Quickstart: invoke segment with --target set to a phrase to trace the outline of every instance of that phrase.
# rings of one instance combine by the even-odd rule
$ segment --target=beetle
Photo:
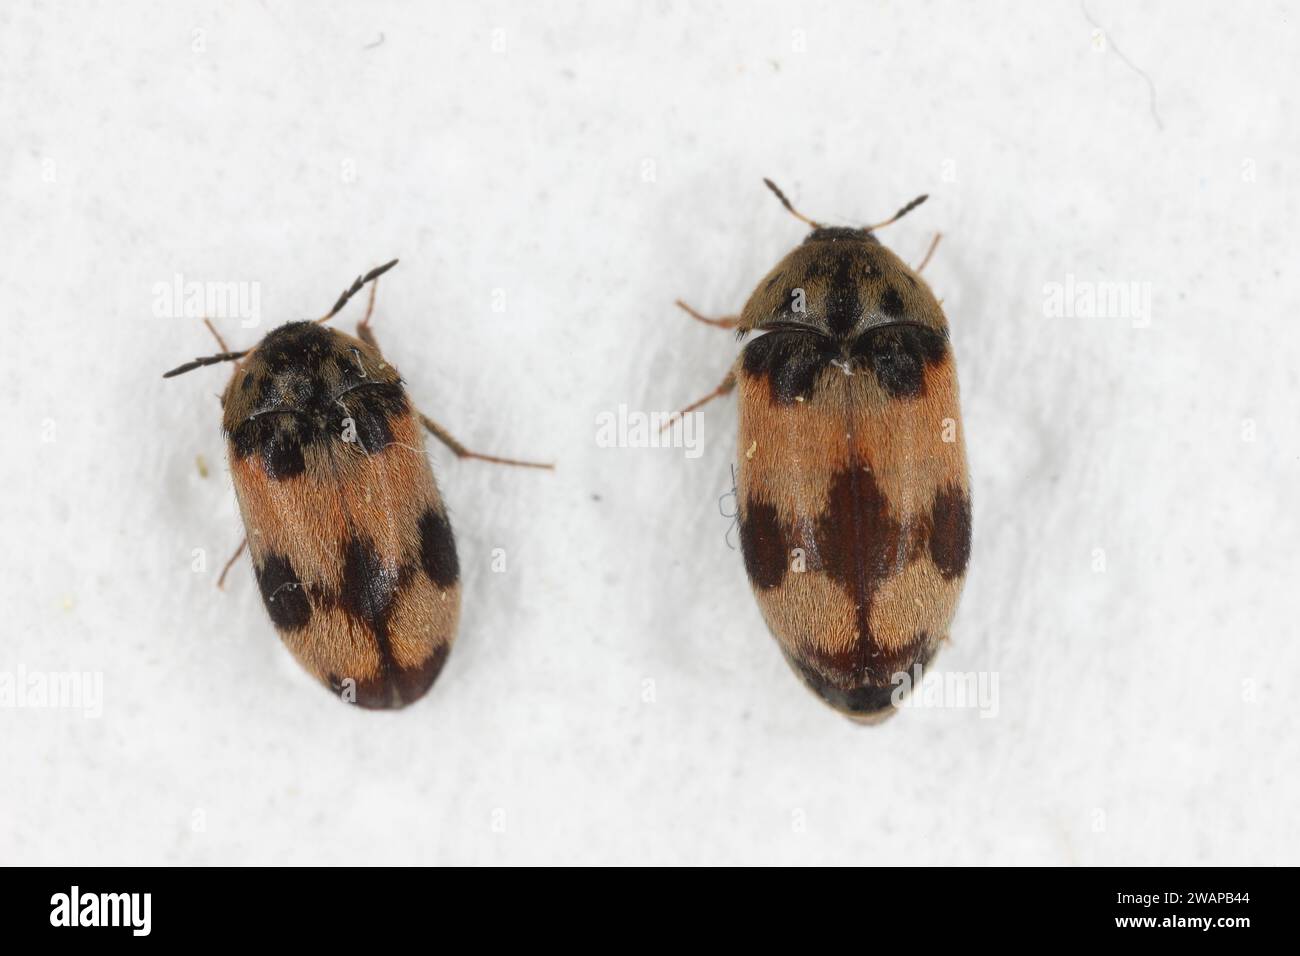
[[[928,198],[923,195],[880,224],[859,228],[825,226],[798,213],[774,182],[763,180],[790,213],[812,228],[807,237],[766,274],[738,315],[708,319],[679,300],[676,304],[695,320],[736,331],[739,340],[755,332],[717,389],[676,414],[682,415],[738,389],[737,498],[744,565],[763,617],[792,668],[822,700],[849,716],[873,724],[891,715],[950,632],[971,551],[971,503],[955,366],[944,312],[920,273],[933,254],[939,235],[915,270],[879,242],[874,232],[905,215]]]
[[[233,353],[206,319],[223,352],[188,362],[164,374],[165,379],[227,360],[238,363],[221,398],[228,461],[247,536],[221,574],[218,584],[247,544],[265,608],[286,646],[308,672],[346,701],[370,709],[400,708],[422,697],[440,673],[455,637],[461,600],[459,564],[452,528],[424,449],[421,426],[460,457],[542,469],[553,466],[473,453],[411,404],[397,370],[382,355],[370,325],[379,277],[398,263],[394,260],[357,278],[322,319],[287,323],[269,332],[254,349]],[[368,283],[369,305],[354,337],[324,326]]]

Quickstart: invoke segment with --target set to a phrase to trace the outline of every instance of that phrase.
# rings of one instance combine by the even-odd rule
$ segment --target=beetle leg
[[[443,427],[425,415],[417,412],[420,421],[429,432],[460,458],[470,458],[494,463],[551,470],[555,468],[553,464],[532,462],[489,455],[475,452],[470,450],[456,439]]]
[[[703,323],[720,328],[729,329],[737,328],[742,318],[738,315],[715,318],[705,317],[680,300],[676,300],[675,304],[693,318]]]
[[[377,278],[371,284],[366,313],[357,326],[357,337],[367,344],[379,351],[379,347],[370,327],[370,322],[375,304],[377,289],[379,282]]]
[[[247,544],[247,538],[245,537],[235,552],[223,567],[216,584],[219,590],[224,588],[224,581],[230,569],[246,548]]]
[[[203,322],[217,342],[220,348],[221,352],[225,353],[231,351],[220,334],[212,323],[208,318],[204,317]]]
[[[686,414],[699,408],[716,398],[726,395],[736,387],[737,380],[734,369],[731,369],[721,383],[710,393],[673,414],[661,428],[661,432],[668,429],[680,418]]]
[[[925,267],[931,259],[942,237],[942,233],[936,232],[932,240],[928,249],[920,263],[920,264],[913,268],[915,272],[920,273]]]
[[[425,428],[460,458],[468,458],[502,464],[553,470],[554,464],[530,462],[483,454],[472,451],[457,440],[443,427],[427,416],[417,411],[417,416]],[[357,326],[357,337],[376,350],[380,350],[376,339],[370,327],[370,322],[374,307],[378,283],[378,278],[372,282],[366,313]]]

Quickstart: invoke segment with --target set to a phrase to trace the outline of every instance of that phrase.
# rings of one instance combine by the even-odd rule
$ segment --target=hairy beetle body
[[[738,318],[708,321],[758,335],[745,347],[717,394],[737,387],[739,406],[737,486],[741,545],[747,574],[766,622],[792,667],[824,701],[853,717],[870,720],[889,715],[905,673],[904,693],[947,637],[960,595],[970,551],[971,508],[955,368],[943,311],[922,278],[878,241],[870,229],[825,228],[815,224],[812,233],[762,280]]]
[[[472,452],[410,403],[398,372],[383,358],[369,324],[375,301],[375,285],[355,338],[324,326],[356,293],[397,264],[394,260],[357,278],[322,319],[289,323],[270,332],[255,349],[232,353],[208,322],[223,352],[192,360],[165,374],[170,377],[222,362],[238,362],[221,400],[229,463],[257,581],[266,610],[284,642],[305,669],[344,700],[371,709],[402,707],[423,696],[441,672],[456,634],[461,599],[459,565],[452,528],[424,449],[423,428],[461,458],[548,469],[553,466]],[[243,550],[242,544],[217,582]]]
[[[458,563],[452,530],[425,452],[422,433],[397,373],[374,348],[359,339],[306,321],[275,329],[240,363],[222,399],[230,465],[257,580],[266,609],[287,647],[309,672],[335,691],[366,707],[399,707],[422,696],[440,672],[454,639],[460,606]]]

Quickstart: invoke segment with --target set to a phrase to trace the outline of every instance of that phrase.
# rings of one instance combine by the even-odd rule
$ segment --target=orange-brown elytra
[[[788,210],[813,230],[767,274],[738,315],[709,320],[679,302],[692,318],[759,336],[748,343],[718,388],[690,408],[737,388],[739,397],[737,493],[743,558],[760,610],[789,663],[813,691],[835,708],[867,723],[885,718],[947,637],[963,584],[970,548],[971,508],[955,368],[944,313],[919,271],[934,251],[934,242],[919,267],[912,269],[878,241],[873,231],[896,220],[926,199],[913,200],[887,221],[863,228],[827,227],[798,213],[771,180],[764,181]]]
[[[343,699],[368,708],[401,708],[422,696],[439,675],[455,638],[461,598],[458,558],[452,528],[425,453],[421,425],[460,456],[533,467],[552,467],[473,453],[410,403],[397,370],[382,356],[370,326],[378,277],[397,264],[395,260],[357,278],[322,319],[287,323],[269,333],[254,349],[231,353],[217,335],[222,352],[181,365],[165,378],[224,361],[238,362],[222,398],[229,462],[258,585],[266,608],[283,641],[304,668]],[[324,326],[366,283],[372,283],[368,307],[354,337]]]

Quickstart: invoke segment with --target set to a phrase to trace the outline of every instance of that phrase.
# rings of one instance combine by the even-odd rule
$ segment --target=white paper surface
[[[686,5],[340,4],[7,5],[0,15],[0,235],[7,449],[0,461],[5,536],[0,675],[100,674],[103,710],[0,706],[0,863],[1295,863],[1297,853],[1296,578],[1298,442],[1296,8],[1091,3],[738,4]],[[737,310],[764,272],[805,234],[760,185],[772,176],[806,214],[842,224],[879,220],[922,191],[932,199],[880,238],[915,262],[936,229],[946,236],[926,274],[948,312],[960,374],[975,501],[974,549],[965,597],[937,670],[997,674],[997,709],[911,709],[879,728],[852,726],[801,689],[766,632],[718,508],[734,453],[734,400],[709,407],[696,459],[677,449],[598,447],[595,421],[605,411],[668,411],[714,388],[738,349],[733,339],[674,310],[677,296],[714,315]],[[381,285],[375,331],[418,402],[474,449],[558,461],[555,474],[493,467],[430,450],[459,540],[465,605],[456,651],[428,698],[401,713],[358,713],[320,690],[279,645],[245,559],[218,593],[214,574],[242,536],[218,426],[223,367],[163,382],[161,371],[217,348],[196,318],[156,316],[157,285],[191,281],[257,288],[261,325],[217,321],[232,348],[245,348],[281,321],[321,314],[354,275],[394,256],[403,262]],[[1047,316],[1050,284],[1138,283],[1137,306],[1103,317]]]

